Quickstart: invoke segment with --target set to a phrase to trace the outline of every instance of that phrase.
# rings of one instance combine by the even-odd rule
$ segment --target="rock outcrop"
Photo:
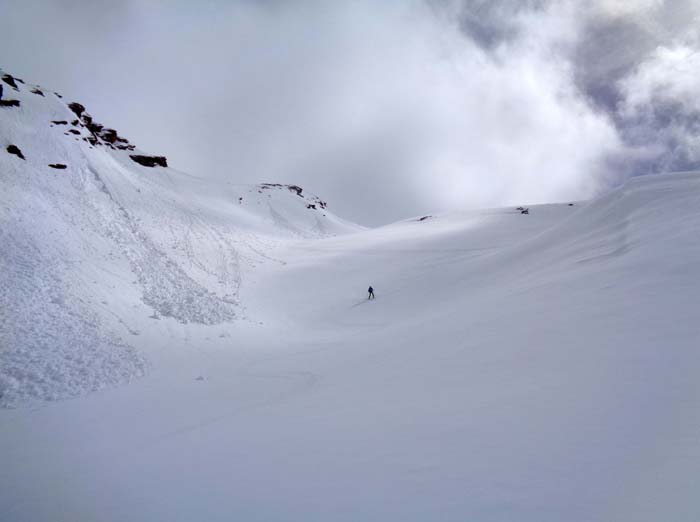
[[[68,108],[73,112],[74,112],[79,119],[83,113],[84,113],[86,109],[85,108],[82,104],[75,102],[73,102],[68,104]]]
[[[263,183],[259,186],[263,189],[267,189],[275,187],[280,188],[286,188],[291,191],[296,193],[298,196],[303,197],[303,191],[302,187],[295,185],[287,185],[275,183]]]
[[[21,150],[15,145],[12,144],[7,146],[6,151],[11,154],[15,155],[24,160],[26,160],[26,159]]]
[[[18,91],[19,90],[16,82],[14,77],[8,74],[3,74],[1,78],[4,82],[14,88],[14,89]]]
[[[130,158],[135,162],[147,167],[157,167],[155,166],[167,167],[167,161],[166,157],[162,156],[131,155],[130,154]]]
[[[115,129],[106,127],[94,120],[92,116],[88,113],[85,106],[77,102],[66,103],[68,108],[77,118],[72,120],[65,119],[50,120],[50,126],[66,126],[70,123],[71,128],[65,129],[64,134],[89,143],[92,147],[103,146],[111,149],[131,152],[136,149],[135,145],[131,144],[128,139],[121,137]],[[4,72],[0,72],[0,107],[20,107],[20,101],[13,99],[4,99],[2,95],[7,93],[7,85],[16,91],[20,91],[19,84],[25,84],[22,80]],[[135,162],[147,167],[167,167],[167,159],[163,156],[156,156],[133,154],[129,157]],[[45,91],[37,86],[30,86],[29,91],[39,96],[46,97],[45,92],[51,92],[61,100],[62,96],[58,93],[51,91]],[[14,145],[7,146],[7,152],[16,155],[21,158],[26,159],[19,148]],[[66,165],[55,163],[48,166],[57,169],[65,169]],[[88,132],[82,132],[84,128]]]

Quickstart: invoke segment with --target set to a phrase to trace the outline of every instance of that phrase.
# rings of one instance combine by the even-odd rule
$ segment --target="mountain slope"
[[[21,105],[0,107],[0,180],[2,187],[0,214],[2,248],[0,259],[3,275],[0,305],[4,310],[1,337],[0,405],[13,405],[26,398],[63,398],[144,375],[147,361],[131,346],[131,338],[140,332],[124,326],[124,318],[135,311],[156,318],[169,317],[183,323],[218,324],[244,316],[238,296],[243,266],[267,261],[259,245],[290,237],[318,237],[361,229],[333,216],[318,197],[305,195],[300,187],[223,185],[208,183],[168,168],[143,166],[132,159],[149,158],[114,131],[97,123],[79,103],[65,104],[56,94],[24,83],[6,74],[4,99],[16,99]],[[6,152],[14,146],[22,156]]]
[[[700,291],[700,172],[640,178],[589,203],[533,206],[527,216],[511,208],[436,215],[362,231],[331,217],[322,224],[339,235],[322,237],[295,189],[214,186],[169,170],[132,168],[129,159],[111,150],[97,158],[70,183],[18,181],[14,200],[3,199],[3,234],[19,245],[2,257],[5,266],[25,275],[25,290],[9,279],[1,285],[24,296],[59,283],[74,293],[63,308],[89,319],[89,312],[132,347],[109,350],[133,362],[145,358],[152,369],[144,379],[68,401],[0,411],[0,519],[23,521],[61,520],[440,520],[496,522],[695,521],[700,510],[696,478],[700,473],[699,295]],[[22,266],[32,252],[57,266],[55,275],[38,266],[41,284]],[[10,178],[3,162],[2,181],[10,187],[28,171],[18,166]],[[31,310],[61,324],[43,299]],[[15,388],[12,405],[29,396],[44,397]],[[60,239],[50,239],[53,220],[63,224]],[[14,338],[28,356],[36,350],[23,344],[22,329]],[[365,290],[372,283],[377,301],[367,302]]]

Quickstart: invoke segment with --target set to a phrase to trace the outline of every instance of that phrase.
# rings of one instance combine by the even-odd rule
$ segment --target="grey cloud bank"
[[[699,6],[693,0],[526,1],[254,2],[18,1],[1,1],[0,34],[3,68],[83,102],[98,119],[114,126],[142,148],[167,155],[172,165],[195,175],[240,183],[274,181],[300,184],[326,198],[338,214],[369,225],[445,209],[586,198],[633,174],[700,167]]]

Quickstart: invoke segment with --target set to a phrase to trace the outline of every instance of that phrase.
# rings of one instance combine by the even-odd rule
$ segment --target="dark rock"
[[[71,125],[76,126],[79,124],[79,120],[77,119],[72,121],[71,120]]]
[[[88,142],[92,145],[98,145],[99,143],[97,138],[93,136],[90,136],[86,138]]]
[[[116,142],[118,138],[117,131],[113,129],[105,129],[101,132],[100,136],[102,140],[108,143],[112,144]]]
[[[12,145],[12,144],[7,146],[6,151],[11,154],[13,154],[24,160],[26,159],[25,157],[19,148],[15,145]]]
[[[304,198],[303,193],[303,188],[299,186],[295,185],[290,185],[275,183],[263,183],[258,186],[262,189],[279,188],[285,188],[294,193],[300,197]],[[314,204],[321,206],[320,207],[325,209],[327,204],[323,201],[316,197],[313,197]]]
[[[306,208],[308,209],[312,209],[316,210],[317,208],[315,204],[307,204]]]
[[[425,221],[432,218],[432,216],[431,215],[427,215],[418,219],[419,222]]]
[[[103,129],[103,125],[89,121],[91,122],[86,122],[86,126],[90,132],[94,134],[94,135],[98,135],[102,130]]]
[[[81,116],[85,111],[85,107],[81,104],[76,102],[71,102],[73,103],[68,104],[68,108],[73,112],[80,118]]]
[[[84,125],[89,125],[91,124],[93,120],[91,115],[87,113],[84,113],[81,118]]]
[[[58,164],[49,164],[48,166],[55,169],[65,169],[68,167],[64,164],[56,163]]]
[[[78,135],[80,135],[81,134],[79,130],[75,129],[69,129],[68,133],[69,132],[73,134]]]
[[[20,101],[18,100],[0,100],[0,107],[19,107],[20,105]]]
[[[296,193],[298,196],[303,197],[302,192],[304,191],[301,187],[294,185],[285,185],[277,183],[263,183],[258,186],[263,189],[269,189],[274,187],[279,188],[286,188],[291,191]]]
[[[50,122],[56,125],[66,125],[69,123],[65,120],[53,120]]]
[[[521,210],[521,214],[529,214],[529,208],[525,208]]]
[[[56,92],[54,92],[54,95],[60,99],[64,98],[63,97],[63,96]]]
[[[568,203],[568,206],[574,206],[574,203]]]
[[[16,80],[15,78],[8,74],[4,74],[1,78],[4,82],[12,87],[16,90],[18,90],[18,87],[15,81]]]
[[[154,167],[156,166],[167,167],[167,161],[166,157],[162,156],[156,156],[134,155],[130,155],[130,158],[137,163],[147,167]]]
[[[43,97],[45,97],[44,93],[39,89],[37,88],[35,88],[30,91],[31,92],[35,94],[39,95]]]
[[[3,92],[3,87],[0,83],[0,99],[2,98]]]
[[[20,79],[21,78],[14,77],[14,79],[18,82],[22,84],[25,84],[24,80]]]

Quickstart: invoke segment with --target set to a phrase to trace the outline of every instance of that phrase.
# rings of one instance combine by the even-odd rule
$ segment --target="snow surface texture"
[[[0,411],[0,520],[334,521],[625,522],[697,522],[700,512],[700,351],[700,241],[700,173],[639,178],[603,197],[583,204],[531,206],[529,216],[510,208],[440,215],[363,231],[334,218],[286,188],[215,186],[167,169],[134,166],[122,151],[89,149],[82,143],[20,133],[21,123],[35,113],[0,113],[2,137],[19,145],[28,160],[0,154],[2,183],[2,283],[2,374],[13,376],[10,406],[28,397],[51,398],[52,382],[31,393],[24,383],[45,383],[44,350],[55,348],[58,375],[83,367],[97,387],[143,374],[142,356],[152,368],[144,378],[77,398]],[[68,163],[67,170],[45,170],[45,163]],[[21,90],[22,110],[30,111],[29,93]],[[367,302],[366,287],[375,287],[377,300]],[[21,368],[32,368],[40,377],[25,377]]]

